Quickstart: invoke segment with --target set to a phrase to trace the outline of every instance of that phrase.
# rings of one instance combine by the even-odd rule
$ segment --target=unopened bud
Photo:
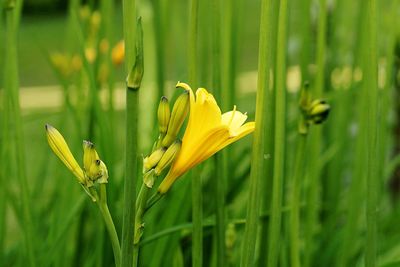
[[[159,162],[166,151],[166,149],[165,148],[161,148],[156,150],[152,153],[152,154],[144,159],[143,162],[144,171],[146,172],[151,169],[155,167]]]
[[[311,103],[310,108],[308,114],[309,120],[313,122],[315,124],[319,124],[326,120],[329,114],[330,110],[330,105],[326,103],[326,101],[318,99],[316,100],[315,100]]]
[[[170,117],[170,109],[168,99],[164,96],[163,96],[160,101],[158,108],[158,114],[157,112],[158,117],[159,131],[162,136],[163,136],[166,134]]]
[[[64,164],[77,178],[80,183],[84,184],[85,180],[83,170],[82,170],[72,154],[65,140],[58,130],[47,123],[45,126],[47,139],[50,146],[53,151],[57,156]]]
[[[162,142],[162,146],[167,147],[173,142],[174,142],[181,127],[189,111],[190,102],[189,91],[185,91],[184,93],[179,96],[174,105],[173,108],[168,126],[167,135],[163,138]]]
[[[84,156],[83,160],[84,164],[84,170],[87,178],[91,181],[96,181],[99,183],[107,183],[108,181],[108,171],[106,165],[100,159],[94,147],[94,144],[88,141],[83,141]],[[89,183],[88,185],[89,187],[93,184]]]
[[[181,142],[180,140],[176,140],[173,144],[169,146],[169,147],[164,154],[160,160],[155,168],[155,175],[158,176],[162,173],[161,172],[172,164],[181,148]]]
[[[154,184],[155,179],[154,178],[154,169],[149,170],[151,171],[146,172],[143,176],[143,182],[148,188],[152,188]]]

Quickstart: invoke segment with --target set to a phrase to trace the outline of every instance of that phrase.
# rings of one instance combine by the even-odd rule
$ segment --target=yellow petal
[[[247,119],[247,115],[242,113],[239,111],[234,110],[224,113],[222,116],[222,124],[226,125],[229,127],[230,133],[233,136],[237,135],[239,129]]]

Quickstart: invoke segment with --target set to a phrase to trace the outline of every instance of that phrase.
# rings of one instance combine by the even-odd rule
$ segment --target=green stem
[[[138,264],[139,248],[140,248],[139,244],[144,228],[143,217],[146,211],[147,203],[150,191],[151,188],[147,187],[143,182],[142,185],[140,189],[136,203],[136,208],[135,229],[135,233],[133,257],[133,266],[139,266]]]
[[[100,184],[100,198],[96,201],[99,208],[103,217],[111,242],[112,247],[114,255],[115,265],[116,267],[120,267],[121,265],[121,250],[118,235],[112,218],[108,208],[107,201],[107,197],[106,184]]]
[[[296,154],[294,170],[293,175],[294,173],[292,184],[292,191],[290,200],[292,209],[290,213],[290,237],[291,261],[291,267],[300,267],[300,248],[299,244],[300,224],[300,202],[301,198],[300,194],[301,190],[301,184],[304,173],[305,150],[306,144],[306,135],[300,134],[298,142],[298,145]]]
[[[266,12],[268,19],[265,18],[261,25],[266,25],[260,27],[268,27],[268,35],[264,45],[267,54],[263,56],[264,59],[268,67],[265,68],[265,72],[269,75],[266,78],[266,85],[267,87],[264,93],[265,95],[263,115],[265,122],[265,126],[271,131],[264,130],[264,153],[263,158],[267,155],[272,155],[274,148],[275,107],[275,90],[271,83],[269,83],[271,76],[268,70],[273,70],[276,63],[276,52],[277,48],[276,41],[278,12],[273,12],[274,10],[278,10],[278,0],[268,0],[268,9]],[[272,182],[274,161],[274,157],[271,157],[263,163],[264,167],[263,168],[264,178],[261,179],[261,190],[263,193],[261,199],[261,211],[264,212],[271,209],[272,191]],[[260,227],[260,245],[259,247],[260,251],[267,251],[269,234],[268,233],[270,220],[262,220]],[[260,253],[258,266],[263,267],[267,265],[267,253]]]
[[[127,87],[126,94],[126,150],[125,171],[123,217],[121,261],[121,267],[132,267],[133,263],[134,239],[135,216],[136,196],[137,165],[138,139],[138,111],[139,97],[138,90],[132,90]],[[125,67],[126,73],[130,72],[136,56],[135,43],[136,21],[136,11],[135,0],[123,0],[123,21],[125,48]]]
[[[367,32],[367,44],[365,52],[365,72],[366,74],[364,83],[365,91],[367,98],[368,107],[367,111],[368,117],[366,133],[367,141],[367,199],[366,215],[367,223],[367,235],[365,253],[365,265],[368,267],[376,266],[377,240],[377,219],[379,183],[378,182],[378,163],[380,160],[378,157],[379,153],[378,144],[377,128],[378,108],[377,59],[377,13],[376,0],[369,0],[366,4],[368,5],[367,10],[368,14],[366,23],[368,31]]]
[[[287,0],[281,0],[279,7],[277,42],[277,46],[279,49],[277,50],[276,67],[276,83],[275,106],[274,156],[274,163],[271,207],[272,211],[270,225],[269,229],[268,266],[273,267],[277,266],[280,250],[282,197],[282,189],[284,178],[285,149],[286,133],[285,135],[286,127],[286,69],[287,25]]]
[[[34,240],[32,216],[27,176],[24,141],[22,123],[19,104],[19,84],[17,58],[17,32],[19,23],[20,13],[22,5],[22,1],[16,1],[14,8],[6,9],[6,48],[4,66],[4,88],[9,98],[10,110],[10,121],[13,121],[15,135],[14,139],[17,155],[17,173],[20,191],[22,214],[23,222],[20,222],[23,226],[26,250],[29,266],[36,266],[37,261],[34,246]]]
[[[225,229],[226,225],[225,223],[226,211],[225,206],[226,188],[226,184],[228,172],[227,155],[228,151],[224,150],[217,154],[215,158],[215,166],[214,166],[216,173],[215,199],[216,209],[216,224],[214,237],[216,246],[215,250],[217,262],[217,266],[225,266]],[[221,89],[221,37],[220,39],[221,31],[221,5],[220,1],[210,1],[211,9],[211,17],[213,26],[212,35],[212,56],[214,64],[212,75],[213,92],[222,105],[222,110],[227,110],[227,106],[224,102],[224,93],[231,88],[226,87],[225,90]],[[227,59],[223,61],[224,66],[229,64]]]
[[[310,266],[311,262],[310,262],[314,251],[315,243],[313,239],[318,222],[319,197],[318,190],[320,186],[321,160],[320,162],[322,132],[320,127],[314,127],[310,134],[310,145],[309,168],[308,172],[309,180],[309,186],[307,195],[308,199],[309,207],[306,214],[305,235],[304,266]],[[326,0],[320,0],[319,3],[318,29],[317,34],[317,52],[316,56],[317,72],[314,89],[312,95],[316,98],[321,97],[323,91],[325,79],[325,65],[326,43],[326,25],[327,13]]]
[[[162,1],[160,0],[152,0],[151,2],[153,6],[153,10],[154,14],[153,16],[154,22],[155,46],[156,60],[155,68],[156,68],[157,94],[157,99],[159,99],[163,96],[164,92],[164,57],[165,59],[164,52],[165,41],[164,34],[164,26],[163,22]]]
[[[192,218],[193,222],[192,245],[192,267],[202,267],[203,243],[202,213],[202,191],[201,178],[198,167],[192,173]],[[188,74],[189,82],[194,89],[197,85],[197,55],[198,23],[198,7],[199,3],[198,0],[192,0],[191,4],[189,30],[189,46],[188,63],[189,69]]]
[[[192,171],[192,214],[193,228],[192,237],[193,241],[192,246],[192,267],[203,267],[203,231],[202,222],[203,218],[202,203],[202,190],[201,177],[199,167]]]
[[[256,105],[256,117],[255,119],[256,127],[254,135],[250,179],[250,187],[248,195],[248,207],[246,216],[247,220],[242,248],[241,261],[240,266],[254,266],[255,247],[257,238],[260,200],[260,184],[263,177],[264,168],[265,128],[265,104],[267,91],[269,90],[269,71],[272,62],[266,59],[268,55],[271,45],[270,45],[272,29],[269,23],[271,14],[271,0],[263,0],[261,8],[260,35],[259,44],[259,56],[258,67],[259,69]]]

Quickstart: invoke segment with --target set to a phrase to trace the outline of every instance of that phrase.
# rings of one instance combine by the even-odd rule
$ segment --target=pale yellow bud
[[[83,159],[84,165],[84,169],[86,177],[91,181],[96,181],[99,183],[107,183],[108,181],[108,171],[106,166],[100,159],[94,147],[94,144],[88,141],[84,141],[83,144],[84,155]],[[92,185],[89,182],[88,186]]]
[[[166,134],[170,117],[170,109],[168,99],[164,96],[163,96],[160,101],[158,108],[158,114],[157,112],[158,117],[159,131],[162,136],[163,136]]]
[[[174,142],[181,127],[189,111],[190,102],[189,91],[185,91],[184,93],[179,96],[174,105],[173,108],[168,126],[167,135],[163,138],[162,142],[162,146],[164,147],[168,147],[172,142]]]
[[[64,164],[77,178],[80,183],[83,184],[85,183],[85,179],[83,171],[75,159],[70,150],[62,135],[61,135],[57,129],[48,124],[45,125],[47,139],[50,146],[53,151],[57,156]]]
[[[156,150],[150,155],[143,160],[144,170],[146,172],[151,169],[157,165],[164,154],[166,150],[165,148],[161,148]]]
[[[176,140],[173,144],[171,144],[167,150],[165,152],[155,168],[155,175],[158,176],[162,173],[161,172],[172,164],[180,150],[181,146],[181,142],[180,140]]]

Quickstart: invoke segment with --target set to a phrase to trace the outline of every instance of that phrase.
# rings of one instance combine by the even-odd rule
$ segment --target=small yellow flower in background
[[[124,61],[125,51],[125,47],[124,42],[125,41],[121,40],[113,47],[111,54],[112,61],[114,65],[120,65]]]
[[[208,93],[206,89],[202,88],[197,89],[195,96],[191,88],[187,84],[179,82],[175,87],[180,87],[188,91],[190,95],[190,112],[188,124],[182,142],[182,146],[167,175],[159,186],[158,191],[161,194],[166,193],[177,179],[187,171],[210,157],[225,147],[254,131],[255,125],[254,121],[245,123],[247,119],[247,115],[236,110],[236,107],[231,111],[221,114],[221,111],[212,94]]]
[[[108,183],[108,173],[107,168],[103,161],[101,161],[94,147],[94,144],[88,141],[84,141],[83,144],[84,153],[83,160],[84,166],[83,171],[72,154],[65,140],[58,130],[52,126],[48,124],[45,125],[47,139],[50,146],[53,151],[57,156],[64,164],[77,178],[79,183],[82,184],[86,192],[92,197],[92,196],[87,189],[92,186],[94,182],[101,183]]]

